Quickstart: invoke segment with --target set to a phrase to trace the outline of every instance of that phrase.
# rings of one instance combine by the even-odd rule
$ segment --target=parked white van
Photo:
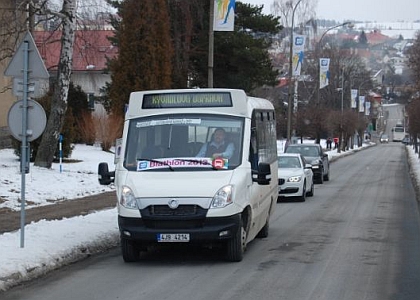
[[[98,169],[100,184],[115,183],[118,205],[118,221],[120,232],[123,261],[129,262],[138,260],[141,252],[154,245],[168,243],[183,243],[222,246],[229,261],[241,261],[247,244],[256,237],[267,237],[270,217],[276,205],[278,189],[277,168],[276,128],[274,108],[270,101],[247,96],[244,91],[232,89],[182,89],[145,91],[131,93],[125,117],[123,135],[117,148],[115,171],[110,172],[107,163],[100,163]]]

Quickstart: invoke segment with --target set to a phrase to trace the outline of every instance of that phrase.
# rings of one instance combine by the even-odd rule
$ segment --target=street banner
[[[364,112],[365,110],[364,108],[365,104],[365,96],[359,96],[359,112]]]
[[[319,62],[320,68],[319,81],[320,83],[319,88],[321,89],[327,86],[328,86],[329,82],[330,72],[329,74],[329,69],[330,59],[328,58],[320,58]]]
[[[370,111],[371,103],[369,101],[365,101],[365,115],[368,116],[370,115]]]
[[[234,31],[234,27],[235,5],[235,0],[214,0],[214,10],[213,27],[213,31]]]
[[[356,101],[358,93],[358,90],[356,89],[351,89],[351,108],[357,108],[357,105]]]
[[[302,63],[303,63],[304,55],[305,38],[307,38],[303,35],[295,35],[293,39],[293,43],[292,47],[293,47],[292,68],[292,75],[295,76],[300,76]]]

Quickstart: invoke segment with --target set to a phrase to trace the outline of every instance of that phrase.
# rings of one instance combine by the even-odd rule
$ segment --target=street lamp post
[[[343,26],[349,25],[352,23],[350,22],[344,22],[344,23],[334,26],[331,27],[324,31],[321,37],[318,42],[316,47],[317,61],[317,78],[318,76],[317,85],[317,105],[319,105],[320,101],[320,63],[321,41],[330,30]]]
[[[359,116],[361,111],[361,104],[360,100],[361,94],[361,89],[364,84],[367,83],[371,82],[371,81],[370,77],[369,79],[363,81],[358,87],[358,100],[357,115],[359,120]],[[358,141],[359,144],[362,143],[363,137],[362,135],[361,140]]]
[[[361,83],[358,88],[358,110],[360,113],[360,99],[361,87],[366,83],[372,82],[371,81],[370,77],[369,79],[366,80]]]
[[[341,72],[342,70],[341,87],[341,107],[340,126],[339,143],[337,151],[339,153],[341,153],[342,144],[343,138],[343,123],[344,105],[344,67],[343,65]]]
[[[293,59],[293,46],[294,42],[293,40],[294,22],[294,18],[296,9],[302,0],[299,0],[293,7],[292,15],[291,28],[290,38],[289,57],[289,63],[288,80],[289,78],[288,87],[288,104],[287,125],[287,141],[290,142],[291,138],[292,116],[292,101],[293,87],[292,83],[293,71],[292,65]]]

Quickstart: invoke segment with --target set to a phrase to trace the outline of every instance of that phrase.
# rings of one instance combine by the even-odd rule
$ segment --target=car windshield
[[[292,157],[284,156],[278,158],[278,167],[281,168],[301,168],[301,164],[299,159],[296,157]]]
[[[306,157],[314,157],[319,156],[318,148],[314,146],[290,146],[286,149],[286,153],[299,153]]]
[[[130,120],[124,157],[124,167],[131,171],[150,171],[193,170],[208,170],[214,167],[214,158],[221,158],[218,162],[218,169],[232,169],[240,164],[240,153],[242,152],[243,118],[228,116],[196,114],[181,115],[163,115],[144,118],[138,118]],[[211,156],[210,151],[217,146],[217,151],[212,151],[218,156]]]

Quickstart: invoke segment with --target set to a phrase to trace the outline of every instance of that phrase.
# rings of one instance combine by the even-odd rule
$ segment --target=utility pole
[[[291,140],[292,115],[293,91],[293,70],[292,66],[293,60],[293,46],[294,42],[293,38],[294,24],[294,18],[296,9],[302,0],[299,0],[295,5],[293,8],[292,13],[292,17],[291,28],[290,37],[289,58],[289,63],[288,80],[289,78],[288,87],[288,104],[287,125],[287,141],[290,142]]]
[[[341,102],[341,108],[340,127],[340,131],[339,142],[339,146],[337,152],[340,153],[342,148],[343,136],[343,121],[344,103],[344,66],[342,66],[342,80],[341,87],[342,85]]]
[[[214,56],[214,33],[213,29],[214,21],[214,1],[210,0],[210,6],[209,33],[209,44],[208,65],[208,88],[213,88],[213,76]]]

